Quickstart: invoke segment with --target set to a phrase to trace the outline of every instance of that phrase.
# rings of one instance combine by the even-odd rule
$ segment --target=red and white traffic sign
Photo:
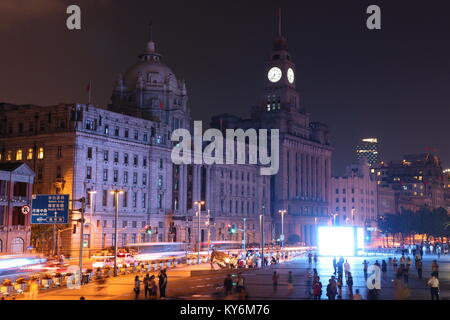
[[[22,214],[26,214],[25,215],[29,213],[30,213],[31,209],[30,206],[26,205],[23,205],[21,208],[21,210]]]

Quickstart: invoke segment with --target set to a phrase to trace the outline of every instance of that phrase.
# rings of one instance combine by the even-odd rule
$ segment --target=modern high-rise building
[[[376,138],[363,138],[365,139],[361,139],[360,143],[357,145],[356,150],[357,159],[359,160],[363,158],[366,158],[369,166],[371,166],[378,161],[378,139]]]

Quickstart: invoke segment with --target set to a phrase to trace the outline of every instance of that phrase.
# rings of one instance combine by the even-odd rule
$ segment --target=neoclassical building
[[[280,210],[285,210],[284,219],[284,231],[285,239],[294,242],[300,241],[309,244],[315,244],[317,226],[328,222],[330,218],[329,206],[331,197],[331,158],[333,150],[328,137],[328,128],[325,124],[311,121],[310,115],[301,104],[299,93],[296,88],[296,73],[293,58],[288,49],[287,40],[282,36],[280,27],[279,35],[274,40],[269,60],[265,63],[265,72],[263,93],[258,104],[251,109],[251,118],[245,119],[227,114],[218,115],[212,119],[212,127],[223,129],[227,128],[258,129],[279,129],[280,136],[279,167],[279,172],[270,178],[270,202],[269,213],[271,217],[273,226],[271,235],[274,242],[280,239],[281,231],[281,217]]]
[[[36,174],[33,194],[69,194],[71,199],[87,198],[86,221],[83,237],[87,254],[114,245],[114,217],[115,207],[112,190],[125,191],[119,197],[119,232],[118,245],[148,241],[185,241],[193,245],[197,242],[198,228],[195,201],[202,200],[207,203],[202,207],[200,230],[201,240],[242,240],[242,230],[233,235],[228,233],[227,224],[236,224],[240,230],[246,217],[247,243],[258,242],[259,218],[263,206],[270,208],[270,180],[259,175],[259,167],[255,165],[239,166],[190,165],[186,164],[176,165],[170,160],[173,143],[170,139],[172,131],[179,128],[192,129],[186,86],[162,60],[162,56],[158,53],[154,42],[150,39],[138,61],[123,76],[119,75],[113,91],[111,105],[104,107],[82,104],[63,104],[52,106],[18,105],[0,103],[0,162],[24,161]],[[64,254],[76,255],[80,247],[80,226],[78,213],[72,213],[69,226],[58,226],[61,241],[57,245]],[[271,220],[269,216],[265,222],[266,236],[270,239]],[[152,226],[153,234],[144,234],[145,225]],[[74,201],[69,207],[75,211],[81,206]]]

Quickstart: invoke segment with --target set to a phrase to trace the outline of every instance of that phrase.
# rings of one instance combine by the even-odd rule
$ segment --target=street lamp
[[[261,238],[261,254],[262,260],[261,267],[264,268],[264,230],[264,220],[265,208],[265,204],[263,204],[262,207],[262,212],[259,217],[260,219]]]
[[[90,250],[92,250],[93,237],[92,232],[93,222],[92,224],[94,205],[94,201],[93,200],[94,196],[97,192],[95,190],[91,190],[89,191],[88,191],[90,198],[90,229],[90,233],[89,237],[90,243]]]
[[[334,214],[333,215],[333,224],[335,227],[336,223],[336,216],[338,216],[338,214],[336,213]]]
[[[197,206],[198,204],[198,253],[197,262],[199,265],[200,261],[200,245],[201,241],[200,226],[200,220],[201,210],[201,206],[205,204],[205,201],[201,200],[200,201],[196,201],[194,202]]]
[[[282,217],[281,224],[281,234],[282,232],[280,239],[281,237],[281,241],[282,253],[284,250],[284,215],[286,212],[286,210],[280,210],[278,211],[281,215],[281,219]]]
[[[124,192],[123,190],[119,190],[115,189],[117,190],[113,190],[110,192],[113,196],[114,194],[115,204],[115,232],[114,251],[114,277],[118,276],[117,275],[117,256],[118,230],[118,225],[119,205],[119,194],[123,194]]]
[[[246,248],[246,218],[243,218],[243,249],[245,252]]]
[[[352,221],[352,225],[356,224],[354,222],[354,216],[356,209],[354,208],[351,209]]]

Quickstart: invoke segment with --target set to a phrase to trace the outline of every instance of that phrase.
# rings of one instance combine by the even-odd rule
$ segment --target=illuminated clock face
[[[268,77],[269,81],[273,82],[274,83],[278,82],[282,77],[282,72],[280,68],[276,67],[272,67],[269,71],[268,73]]]
[[[289,68],[287,72],[287,78],[290,84],[291,82],[291,85],[294,81],[295,77],[294,72],[292,68]]]

